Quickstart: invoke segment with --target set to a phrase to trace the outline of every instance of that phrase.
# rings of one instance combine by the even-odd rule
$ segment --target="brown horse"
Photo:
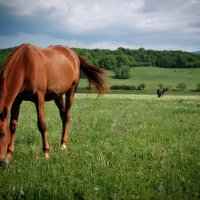
[[[80,79],[80,69],[84,72],[89,82],[89,88],[95,88],[99,95],[104,93],[107,87],[107,84],[104,78],[105,73],[103,69],[94,66],[90,64],[79,55],[67,47],[63,46],[51,46],[47,48],[41,48],[28,44],[22,44],[12,53],[0,74],[0,162],[1,164],[10,159],[14,152],[14,145],[20,107],[20,105],[24,99],[35,103],[38,117],[38,128],[42,135],[43,147],[43,151],[46,158],[49,158],[49,145],[47,139],[44,106],[45,108],[45,101],[54,100],[59,110],[62,121],[63,130],[62,131],[61,148],[66,148],[68,141],[68,126],[70,118],[70,108],[73,102],[75,93]],[[65,98],[64,100],[63,94],[65,94]]]

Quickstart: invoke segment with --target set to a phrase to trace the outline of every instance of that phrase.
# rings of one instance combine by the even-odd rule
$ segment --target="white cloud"
[[[31,20],[31,27],[22,27],[23,30],[19,30],[15,33],[19,35],[12,37],[21,41],[22,41],[19,36],[23,34],[27,36],[30,40],[35,42],[43,40],[43,43],[54,41],[58,44],[67,40],[74,44],[85,45],[90,46],[95,48],[95,45],[99,47],[112,48],[119,46],[130,47],[134,48],[138,46],[148,47],[149,43],[152,43],[159,34],[164,36],[169,35],[174,38],[173,42],[167,42],[167,38],[163,37],[161,41],[164,44],[165,43],[173,46],[176,38],[178,44],[181,40],[189,40],[194,43],[195,38],[199,43],[200,27],[200,0],[170,0],[166,1],[154,0],[86,0],[36,0],[8,0],[10,1],[0,0],[0,6],[5,10],[14,18],[20,18],[20,20]],[[140,44],[134,44],[135,38],[140,39]],[[148,43],[144,42],[145,38],[149,39]],[[181,46],[177,44],[177,48]],[[152,38],[149,37],[150,33]],[[30,38],[31,34],[33,38]],[[32,31],[35,33],[30,33]]]
[[[10,0],[8,1],[0,0],[0,6],[4,6],[12,10],[13,12],[13,14],[20,16],[29,16],[41,11],[54,9],[55,10],[59,10],[59,8],[61,8],[63,3],[65,3],[65,4],[69,1],[65,0],[47,0],[49,1],[43,0],[37,0],[39,1],[33,0],[25,0],[27,1],[21,0]]]
[[[84,33],[101,29],[109,29],[109,27],[126,27],[129,29],[135,29],[141,31],[163,31],[180,28],[180,29],[184,29],[187,24],[191,23],[191,17],[194,21],[198,21],[200,16],[199,12],[200,6],[200,2],[193,0],[162,1],[156,0],[147,0],[149,1],[141,0],[109,0],[111,1],[103,0],[84,0],[86,1],[78,0],[41,0],[37,1],[33,0],[10,0],[8,1],[0,0],[0,6],[5,6],[13,11],[13,13],[19,16],[29,16],[42,15],[43,19],[50,19],[53,23],[58,25],[57,28],[75,33]]]

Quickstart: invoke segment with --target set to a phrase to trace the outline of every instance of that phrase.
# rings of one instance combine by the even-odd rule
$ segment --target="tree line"
[[[7,60],[9,55],[13,52],[15,48],[13,47],[14,48],[0,49],[0,67],[4,67],[2,66],[6,63],[6,59]]]
[[[200,66],[200,55],[196,55],[188,52],[178,51],[164,51],[146,50],[143,48],[139,48],[138,50],[119,47],[117,50],[101,49],[86,49],[74,48],[75,51],[82,55],[91,62],[96,65],[104,67],[104,68],[109,70],[110,69],[114,70],[116,67],[125,66],[132,67],[147,66],[154,66],[166,68],[199,68]]]
[[[200,55],[193,54],[188,52],[178,51],[164,51],[146,50],[143,48],[135,49],[131,49],[119,47],[117,50],[101,49],[94,49],[74,48],[72,49],[84,57],[90,62],[95,65],[103,67],[104,69],[113,70],[121,76],[120,74],[123,74],[124,71],[128,71],[129,67],[150,66],[154,66],[166,68],[200,68]],[[0,67],[2,67],[6,61],[9,55],[15,48],[9,48],[7,49],[0,49]]]

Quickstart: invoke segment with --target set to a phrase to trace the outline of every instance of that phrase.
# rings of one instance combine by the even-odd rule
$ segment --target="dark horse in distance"
[[[45,108],[45,101],[54,100],[59,110],[62,122],[62,128],[61,148],[66,148],[68,141],[68,126],[70,118],[70,108],[73,102],[75,93],[80,79],[80,69],[82,70],[88,80],[90,90],[93,86],[97,91],[99,95],[104,93],[107,88],[107,83],[104,78],[105,74],[104,70],[89,64],[86,60],[69,48],[64,46],[51,46],[47,48],[41,48],[28,44],[22,44],[12,53],[0,74],[0,164],[2,164],[6,161],[11,158],[14,152],[14,146],[20,106],[23,100],[26,100],[34,102],[36,106],[37,114],[38,128],[41,133],[43,144],[43,151],[46,158],[49,158],[49,145],[47,139],[44,106]]]
[[[167,88],[159,88],[157,91],[157,96],[160,97],[164,95],[164,93],[169,89]]]

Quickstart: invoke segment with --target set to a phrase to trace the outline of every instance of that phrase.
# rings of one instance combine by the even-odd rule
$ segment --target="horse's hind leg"
[[[11,139],[8,149],[7,155],[7,159],[10,160],[14,152],[14,148],[16,133],[18,123],[18,119],[20,107],[20,105],[22,101],[16,99],[14,103],[13,104],[11,111],[10,125]]]
[[[56,105],[57,105],[57,106],[59,110],[60,116],[63,123],[65,111],[65,108],[64,97],[62,96],[59,98],[54,100]]]
[[[66,145],[68,144],[68,130],[70,118],[70,109],[74,100],[74,96],[76,91],[77,85],[73,85],[70,89],[66,94],[65,105],[65,110],[63,120],[63,132],[61,142],[61,147],[62,149],[66,149]]]
[[[36,105],[38,120],[38,128],[41,133],[42,137],[43,144],[43,148],[44,156],[47,158],[49,158],[49,145],[47,139],[46,127],[45,116],[45,107],[44,103],[45,105],[44,94],[42,93],[38,93],[37,96]]]
[[[64,97],[62,96],[59,98],[54,100],[56,105],[57,105],[57,106],[59,110],[60,115],[62,122],[62,129],[63,127],[62,132],[64,132],[65,120],[65,106]]]

